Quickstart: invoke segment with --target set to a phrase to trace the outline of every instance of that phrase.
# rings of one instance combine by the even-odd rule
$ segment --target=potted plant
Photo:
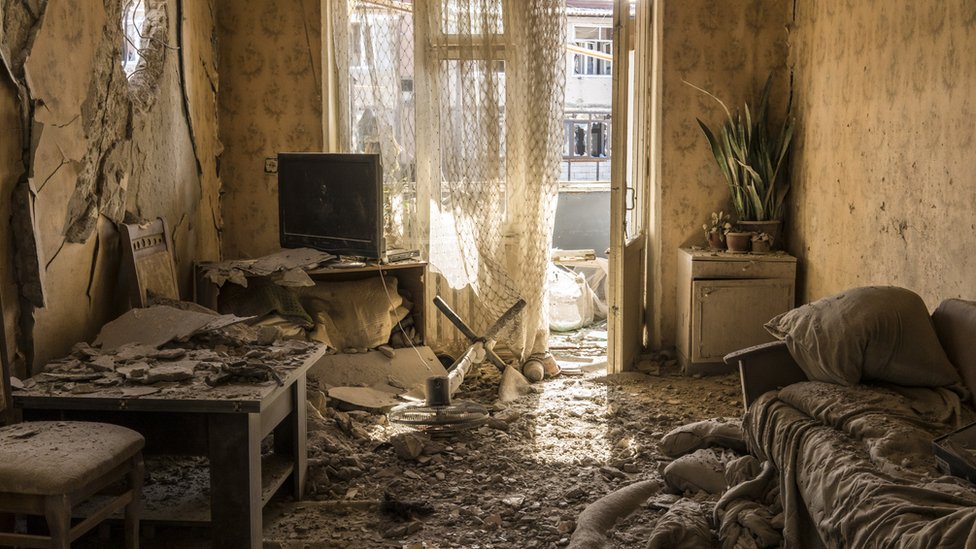
[[[774,245],[784,210],[784,203],[789,190],[789,181],[785,170],[786,158],[793,135],[792,93],[788,100],[783,122],[778,132],[774,132],[768,117],[770,91],[773,80],[771,72],[763,88],[757,109],[751,109],[748,102],[744,104],[744,112],[731,112],[725,104],[713,94],[689,83],[693,87],[712,98],[721,105],[726,114],[725,122],[714,133],[702,120],[697,119],[709,143],[713,155],[728,184],[740,228],[769,234]]]
[[[765,232],[761,232],[753,235],[751,239],[751,251],[754,253],[767,253],[771,251],[772,241],[772,236]]]
[[[748,253],[751,248],[751,240],[755,232],[744,230],[738,226],[734,226],[733,229],[726,233],[726,242],[728,247],[728,251],[732,253]]]
[[[711,250],[722,250],[726,248],[725,240],[725,236],[732,228],[730,216],[723,211],[711,213],[711,223],[702,225],[708,245]]]

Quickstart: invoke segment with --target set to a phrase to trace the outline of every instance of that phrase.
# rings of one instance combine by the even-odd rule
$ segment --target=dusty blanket
[[[771,460],[779,471],[780,490],[784,509],[784,545],[790,547],[894,547],[905,548],[976,547],[976,489],[966,482],[937,472],[931,450],[931,439],[974,420],[972,412],[960,405],[959,395],[947,389],[898,388],[856,385],[848,387],[818,382],[804,382],[768,393],[753,403],[743,422],[750,451],[761,459]]]

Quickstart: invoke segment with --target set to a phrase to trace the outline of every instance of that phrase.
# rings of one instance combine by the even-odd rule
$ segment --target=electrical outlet
[[[264,164],[264,172],[267,174],[276,174],[278,171],[278,159],[274,157],[266,157]]]

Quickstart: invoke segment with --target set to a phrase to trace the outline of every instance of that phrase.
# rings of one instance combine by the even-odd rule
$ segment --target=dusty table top
[[[171,344],[158,348],[142,345],[128,345],[106,352],[84,344],[77,345],[71,355],[49,363],[42,372],[23,382],[24,387],[13,391],[14,403],[21,408],[201,412],[259,412],[280,392],[285,390],[326,352],[326,347],[317,343],[294,340],[281,340],[265,345],[249,343],[229,344],[205,340]]]

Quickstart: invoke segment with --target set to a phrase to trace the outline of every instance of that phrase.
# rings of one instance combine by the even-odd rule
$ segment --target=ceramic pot
[[[730,232],[726,234],[726,243],[730,252],[737,253],[746,253],[750,251],[751,245],[752,232]]]
[[[710,250],[722,250],[726,249],[726,244],[720,233],[708,233],[708,246]]]
[[[764,232],[770,235],[770,250],[777,250],[780,243],[779,235],[782,222],[778,220],[772,221],[740,221],[736,224],[744,231],[751,231],[757,234]]]
[[[752,253],[769,253],[771,250],[771,244],[769,241],[759,240],[753,240],[751,243],[751,249]]]

